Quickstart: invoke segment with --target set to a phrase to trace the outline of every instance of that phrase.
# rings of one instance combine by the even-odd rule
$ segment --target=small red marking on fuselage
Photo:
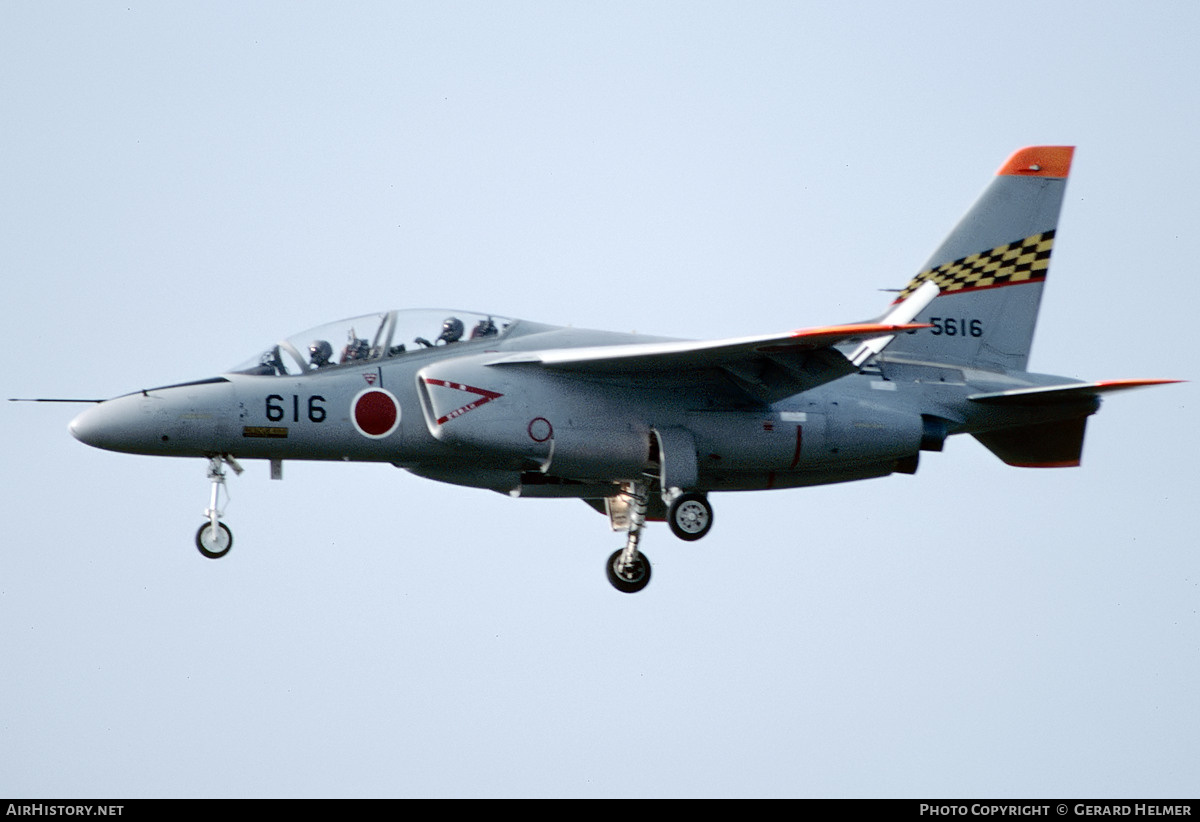
[[[536,417],[528,423],[527,432],[532,440],[539,443],[545,442],[553,436],[553,428],[550,422],[544,417]]]
[[[435,385],[478,395],[480,398],[452,411],[436,420],[437,425],[441,425],[451,420],[461,416],[495,399],[500,398],[503,394],[485,389],[458,383],[432,378],[423,378],[426,385]]]

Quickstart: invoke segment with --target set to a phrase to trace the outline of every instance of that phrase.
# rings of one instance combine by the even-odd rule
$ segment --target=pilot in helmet
[[[321,368],[331,364],[332,350],[331,344],[327,341],[323,340],[316,340],[309,346],[310,362],[314,368]]]
[[[442,325],[442,330],[438,340],[447,344],[453,343],[458,341],[462,338],[464,331],[464,324],[459,318],[451,316],[447,318]]]
[[[485,319],[480,320],[473,329],[470,336],[471,339],[476,339],[498,335],[498,330],[492,316]]]
[[[353,327],[348,330],[348,341],[342,352],[340,362],[344,363],[352,361],[369,359],[371,355],[370,343],[364,338],[358,338]]]

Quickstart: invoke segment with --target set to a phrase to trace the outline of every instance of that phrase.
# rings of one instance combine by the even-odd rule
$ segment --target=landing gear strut
[[[231,549],[233,541],[231,530],[220,519],[224,513],[220,505],[220,497],[223,490],[226,502],[230,499],[226,486],[226,475],[224,467],[227,463],[239,476],[243,471],[242,467],[229,455],[218,455],[209,457],[207,477],[212,483],[209,507],[205,509],[205,516],[209,519],[198,530],[195,540],[197,548],[202,555],[211,559],[218,559],[225,556]]]
[[[626,547],[615,552],[608,558],[607,575],[609,582],[618,590],[625,593],[634,593],[642,590],[650,582],[651,568],[649,560],[638,549],[651,500],[651,494],[656,492],[659,481],[653,474],[647,474],[640,480],[627,484],[625,493],[610,502],[608,508],[614,530],[628,529]],[[678,488],[670,488],[661,492],[667,522],[675,536],[686,541],[699,540],[709,532],[713,523],[713,510],[705,494],[700,492],[683,492]],[[655,507],[653,517],[660,518],[664,509]]]
[[[610,555],[607,565],[607,574],[609,582],[619,591],[626,593],[635,593],[642,590],[649,583],[651,575],[651,566],[647,557],[638,551],[638,545],[644,524],[649,497],[649,484],[643,480],[633,483],[630,493],[629,525],[626,546]]]

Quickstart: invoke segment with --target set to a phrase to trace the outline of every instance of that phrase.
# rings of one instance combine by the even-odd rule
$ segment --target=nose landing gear
[[[632,562],[625,563],[621,560],[625,549],[618,549],[609,558],[607,569],[608,580],[617,590],[626,593],[635,593],[645,588],[649,582],[651,574],[651,564],[644,554],[639,553]]]
[[[632,484],[630,491],[629,517],[626,547],[613,553],[609,558],[607,565],[607,574],[609,582],[619,591],[626,593],[635,593],[644,589],[650,580],[651,568],[648,558],[637,550],[646,516],[650,491],[648,482],[640,481]]]
[[[220,519],[223,515],[223,510],[220,506],[220,497],[223,490],[226,503],[230,499],[226,486],[226,475],[224,467],[227,463],[239,476],[244,470],[230,455],[216,455],[209,458],[207,477],[212,482],[209,507],[205,509],[205,516],[209,519],[198,530],[195,540],[196,546],[200,553],[207,558],[216,559],[223,557],[230,551],[233,542],[232,531]]]

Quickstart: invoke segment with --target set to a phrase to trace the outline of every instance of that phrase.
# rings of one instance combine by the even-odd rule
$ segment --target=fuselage
[[[496,366],[498,356],[511,352],[659,342],[656,338],[509,321],[502,333],[420,347],[374,346],[377,355],[316,367],[298,358],[298,365],[243,368],[212,378],[131,393],[104,402],[78,416],[70,425],[76,438],[100,448],[142,454],[187,457],[232,456],[239,459],[372,461],[390,463],[430,478],[519,495],[596,497],[612,495],[618,481],[636,479],[662,461],[663,432],[684,431],[695,454],[696,489],[745,490],[820,484],[914,471],[920,450],[940,450],[946,435],[1014,425],[1013,411],[983,408],[966,399],[973,393],[1048,383],[1059,378],[964,370],[935,364],[883,363],[770,404],[755,400],[712,373],[658,375],[580,374],[519,365]]]

